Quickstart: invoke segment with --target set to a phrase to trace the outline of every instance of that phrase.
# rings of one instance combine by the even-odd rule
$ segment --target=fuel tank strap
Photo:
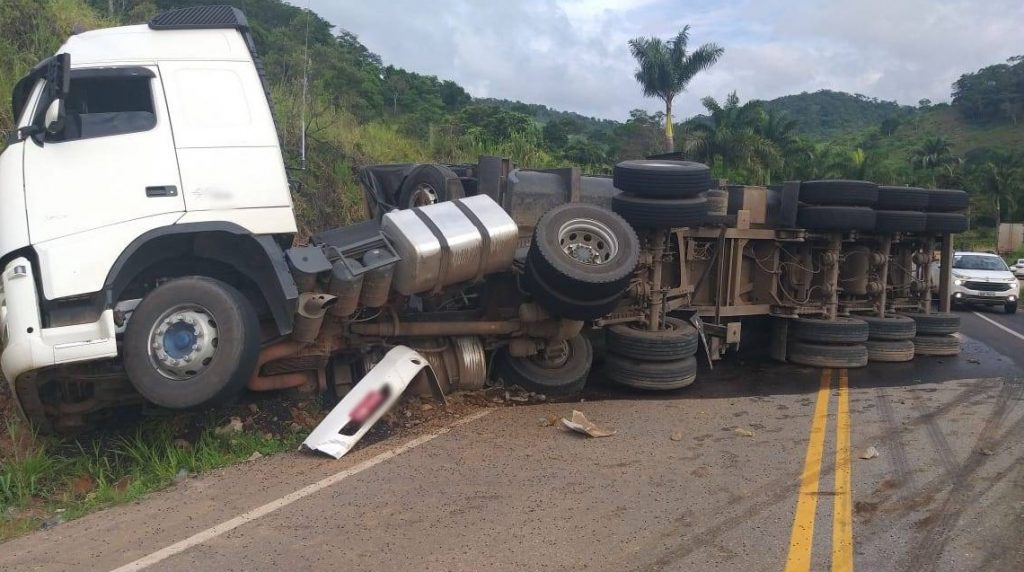
[[[433,294],[438,294],[446,283],[449,271],[451,250],[449,243],[446,236],[432,219],[428,216],[419,208],[412,209],[412,211],[431,231],[440,243],[441,248],[439,265],[438,278],[436,285],[432,291]]]
[[[480,219],[478,215],[467,205],[463,203],[461,199],[452,201],[466,216],[472,223],[480,233],[482,239],[480,260],[477,272],[473,279],[473,282],[479,282],[483,277],[486,272],[488,259],[489,261],[491,257],[491,233]]]

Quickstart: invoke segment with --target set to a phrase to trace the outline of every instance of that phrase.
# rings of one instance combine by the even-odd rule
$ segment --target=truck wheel
[[[875,230],[882,233],[895,232],[920,232],[925,231],[927,222],[927,216],[925,212],[911,211],[889,210],[876,210],[876,219]]]
[[[605,299],[597,300],[580,300],[566,296],[554,290],[550,287],[528,267],[524,279],[524,286],[533,296],[536,302],[552,315],[557,317],[574,320],[590,321],[604,316],[612,312],[618,305],[623,297],[621,292]]]
[[[959,354],[961,350],[961,345],[958,337],[951,334],[945,335],[919,335],[914,338],[913,343],[915,347],[915,354],[919,356],[955,356]]]
[[[695,381],[697,372],[697,363],[695,358],[691,356],[683,359],[670,361],[646,361],[633,359],[612,353],[606,356],[604,371],[609,381],[621,385],[638,389],[658,391],[673,390],[689,386]]]
[[[801,206],[798,211],[797,220],[798,227],[816,231],[835,231],[839,232],[852,231],[864,231],[869,232],[875,230],[876,216],[874,209],[866,207],[844,206]]]
[[[399,188],[398,199],[398,207],[404,209],[422,206],[463,198],[465,194],[462,184],[457,175],[447,167],[431,164],[424,164],[413,169],[406,177]]]
[[[846,317],[839,317],[833,320],[814,318],[799,318],[793,321],[790,331],[796,340],[814,343],[860,343],[866,341],[869,336],[869,325],[864,321],[859,319]]]
[[[1014,301],[1015,302],[1008,302],[1004,304],[1004,312],[1007,314],[1016,314],[1018,307],[1018,302]]]
[[[928,206],[927,210],[930,212],[949,212],[962,211],[967,209],[969,205],[969,196],[964,190],[938,189],[928,189]]]
[[[961,321],[959,314],[935,312],[930,314],[912,313],[907,313],[906,316],[914,320],[916,324],[916,333],[918,336],[923,335],[944,335],[956,333],[960,328]]]
[[[800,186],[799,200],[804,203],[813,205],[834,206],[873,206],[878,201],[879,195],[878,185],[865,181],[841,180],[818,180],[802,182]]]
[[[635,228],[667,229],[671,228],[700,226],[707,219],[708,205],[706,197],[699,197],[679,199],[662,199],[644,198],[621,193],[612,197],[612,208]]]
[[[648,361],[667,361],[678,360],[693,356],[698,348],[699,335],[696,329],[689,323],[681,319],[669,317],[665,319],[663,330],[653,331],[642,329],[643,325],[633,324],[617,324],[606,329],[607,344],[611,352],[621,356]]]
[[[532,243],[529,250],[527,264],[547,286],[566,297],[582,301],[598,301],[621,295],[628,286],[639,260],[639,242],[635,232],[626,221],[614,213],[593,205],[569,203],[551,209],[540,218],[534,231]]]
[[[168,281],[148,294],[131,315],[124,336],[124,365],[131,383],[147,400],[164,407],[182,409],[218,401],[235,395],[253,375],[260,347],[258,316],[249,301],[233,287],[220,281],[204,277],[187,277]]]
[[[710,168],[706,165],[694,162],[663,160],[631,160],[618,163],[613,169],[613,183],[616,188],[639,197],[656,198],[687,198],[694,197],[710,189],[712,182]]]
[[[926,218],[925,231],[931,233],[958,233],[968,230],[969,226],[969,222],[966,215],[959,213],[942,213],[928,212]]]
[[[914,357],[915,353],[915,346],[913,340],[869,340],[865,342],[869,362],[885,362],[894,363],[911,361]]]
[[[856,317],[868,324],[869,333],[868,340],[888,341],[911,340],[916,334],[916,324],[914,320],[906,316],[895,315],[883,317],[862,315]]]
[[[895,210],[926,211],[928,208],[928,190],[916,187],[884,186],[879,186],[878,200],[875,207],[884,210]]]
[[[495,363],[496,372],[508,386],[517,385],[526,390],[550,396],[572,395],[581,391],[585,384],[593,361],[593,349],[586,336],[580,335],[563,342],[561,355],[546,357],[540,354],[530,357],[512,357],[505,348],[498,351]]]
[[[868,356],[866,347],[862,344],[831,345],[802,342],[791,342],[788,347],[787,360],[793,363],[824,368],[855,368],[867,366]]]

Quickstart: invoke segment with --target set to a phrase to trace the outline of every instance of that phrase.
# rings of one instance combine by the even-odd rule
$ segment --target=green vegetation
[[[214,430],[219,419],[211,416],[197,421],[185,416],[146,422],[129,434],[100,435],[79,441],[68,442],[36,436],[10,417],[4,422],[0,436],[0,542],[37,528],[76,518],[100,508],[131,501],[180,481],[184,478],[253,458],[254,454],[267,455],[298,447],[300,433],[292,432],[280,435],[257,431],[254,426],[222,431]]]

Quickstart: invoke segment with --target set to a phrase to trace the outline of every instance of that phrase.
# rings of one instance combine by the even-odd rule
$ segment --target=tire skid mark
[[[910,469],[906,450],[902,437],[902,430],[892,406],[891,400],[885,389],[880,387],[876,389],[875,401],[883,423],[887,431],[882,444],[891,453],[887,458],[895,478],[896,487],[900,490],[899,497],[901,504],[906,498],[906,492],[903,487],[912,487],[914,480],[913,473]]]
[[[988,457],[980,452],[985,446],[995,441],[996,433],[1019,401],[1024,385],[1019,380],[1003,380],[1003,384],[992,410],[964,462],[947,469],[950,487],[942,503],[921,520],[921,537],[917,544],[908,552],[904,570],[935,569],[951,539],[951,534],[967,508],[978,498],[994,486],[997,479],[984,486],[970,478],[986,464]],[[952,452],[939,427],[932,428],[933,423],[928,423],[926,427],[944,465],[952,458]],[[1006,431],[1000,441],[1007,442],[1007,438],[1024,428],[1024,417]]]
[[[652,533],[650,540],[627,560],[621,564],[620,569],[629,570],[659,570],[664,569],[702,549],[715,544],[721,536],[735,529],[749,524],[752,519],[784,502],[791,502],[793,478],[776,478],[761,489],[770,492],[760,497],[740,512],[687,536],[681,543],[666,550],[666,545],[679,539],[679,529],[693,521],[682,516],[675,520],[672,525],[666,526],[661,533]],[[916,418],[897,428],[897,433],[905,435],[930,419],[938,418],[992,388],[988,383],[997,379],[980,379],[925,415],[925,419]],[[929,481],[916,490],[907,492],[908,509],[912,508],[913,499],[923,493],[936,494],[949,484],[948,478],[944,473]],[[869,441],[882,441],[892,432],[892,428],[884,427],[880,431],[865,437]],[[822,467],[820,476],[824,479],[833,475],[834,467],[827,465]],[[895,493],[881,493],[879,500],[883,503],[890,500]],[[1013,428],[1024,434],[1024,419]],[[636,557],[640,554],[651,555],[650,559],[642,560]]]

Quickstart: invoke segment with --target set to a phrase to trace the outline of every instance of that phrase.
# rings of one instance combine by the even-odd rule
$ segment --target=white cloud
[[[643,98],[632,76],[634,67],[625,42],[638,35],[668,36],[690,23],[693,46],[712,41],[726,47],[725,57],[710,71],[697,77],[676,105],[686,115],[699,112],[699,98],[709,94],[720,98],[735,89],[744,100],[829,88],[913,104],[921,97],[943,102],[949,98],[950,85],[961,74],[1024,52],[1020,31],[1024,26],[1024,3],[1019,0],[798,0],[739,0],[727,4],[708,0],[533,0],[506,2],[394,0],[374,3],[310,0],[311,8],[336,25],[356,33],[369,48],[396,66],[457,81],[474,95],[514,99],[597,116],[623,119],[631,108],[659,109],[658,101]]]

